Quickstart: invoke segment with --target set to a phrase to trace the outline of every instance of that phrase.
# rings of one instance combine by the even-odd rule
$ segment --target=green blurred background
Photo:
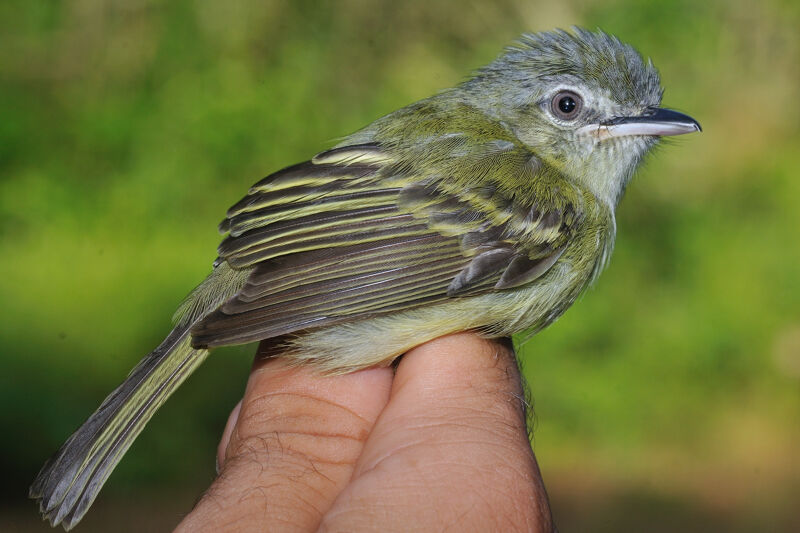
[[[526,343],[521,353],[536,409],[534,443],[561,531],[800,531],[800,84],[800,3],[793,0],[682,1],[582,0],[551,2],[522,0],[366,2],[147,0],[14,1],[0,3],[0,418],[5,436],[0,442],[0,531],[46,531],[24,493],[42,462],[167,331],[174,306],[209,270],[219,238],[214,225],[249,185],[271,171],[306,158],[377,117],[463,79],[521,33],[579,24],[602,28],[634,44],[659,67],[666,89],[665,104],[696,116],[706,131],[671,142],[648,161],[619,207],[617,254],[599,283],[557,324]],[[228,412],[241,396],[253,347],[219,350],[158,415],[128,453],[79,531],[166,530],[175,525],[214,476],[214,451]]]

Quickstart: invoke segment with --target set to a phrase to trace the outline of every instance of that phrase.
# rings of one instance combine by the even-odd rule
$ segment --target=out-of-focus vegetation
[[[638,1],[629,0],[359,1],[74,0],[67,2],[13,0],[0,3],[0,401],[2,484],[1,530],[45,530],[24,495],[39,465],[168,330],[175,304],[209,271],[219,237],[214,225],[250,184],[269,172],[308,157],[382,114],[460,81],[471,70],[487,62],[521,32],[579,25],[600,27],[634,44],[661,69],[666,105],[691,113],[706,131],[671,142],[650,159],[629,190],[618,214],[619,238],[613,262],[598,284],[558,324],[527,342],[520,351],[536,404],[535,446],[561,530],[799,531],[800,453],[800,4],[792,0]],[[228,412],[241,394],[252,348],[221,350],[176,394],[132,448],[85,521],[86,530],[165,529],[174,524],[213,477],[213,452]]]

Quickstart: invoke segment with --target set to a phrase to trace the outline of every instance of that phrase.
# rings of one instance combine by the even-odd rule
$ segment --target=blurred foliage
[[[40,464],[165,333],[175,304],[209,271],[219,237],[213,229],[227,207],[264,174],[306,158],[382,114],[462,80],[522,32],[580,25],[602,28],[634,44],[661,69],[667,104],[699,118],[706,132],[672,141],[651,158],[631,186],[618,214],[619,237],[613,262],[598,284],[555,326],[524,343],[521,354],[536,404],[535,446],[562,530],[650,530],[800,530],[796,496],[800,486],[800,208],[800,4],[791,0],[639,1],[628,0],[358,1],[73,0],[66,2],[10,0],[0,4],[0,336],[3,370],[0,376],[2,489],[4,530],[39,528],[33,505],[14,511]],[[132,448],[86,521],[89,529],[111,511],[133,521],[137,502],[154,492],[187,505],[164,504],[163,528],[171,525],[213,476],[213,452],[228,412],[242,392],[252,348],[221,349],[168,404]],[[112,507],[123,497],[131,506]]]

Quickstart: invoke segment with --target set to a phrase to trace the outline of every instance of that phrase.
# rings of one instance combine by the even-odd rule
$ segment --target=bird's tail
[[[190,344],[190,324],[177,326],[164,341],[134,368],[124,382],[107,397],[96,411],[63,445],[42,468],[30,488],[29,497],[39,500],[41,513],[54,526],[61,524],[67,531],[81,520],[116,465],[154,413],[172,393],[206,358],[208,351],[193,349]]]

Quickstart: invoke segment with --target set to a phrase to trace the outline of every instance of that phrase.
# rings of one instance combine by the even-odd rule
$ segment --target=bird
[[[702,131],[699,123],[688,115],[661,107],[663,91],[658,70],[630,45],[605,32],[577,28],[525,34],[493,60],[459,84],[382,117],[310,159],[271,174],[254,184],[229,210],[218,228],[224,236],[211,272],[177,308],[172,333],[141,361],[43,467],[29,490],[45,519],[68,530],[82,519],[117,463],[154,413],[216,347],[271,339],[279,356],[294,364],[312,365],[325,375],[389,364],[414,346],[450,333],[472,330],[489,339],[542,330],[563,314],[609,263],[616,235],[615,210],[636,169],[662,137]]]

